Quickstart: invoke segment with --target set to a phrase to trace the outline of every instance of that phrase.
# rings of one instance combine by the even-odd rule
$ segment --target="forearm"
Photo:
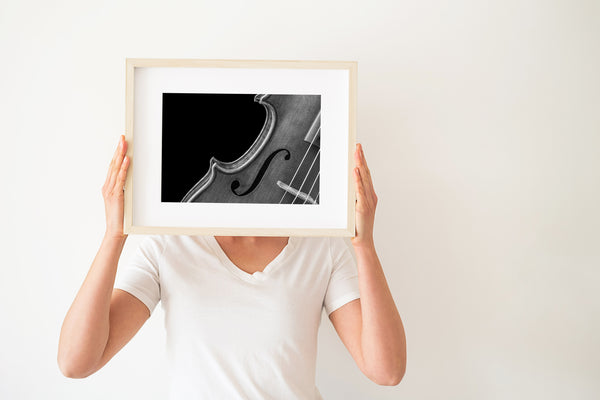
[[[67,313],[61,330],[59,342],[58,361],[61,369],[65,375],[74,377],[85,376],[90,373],[103,354],[109,335],[109,321],[110,303],[118,262],[127,236],[119,237],[105,235],[86,277],[71,306]]]
[[[357,258],[359,281],[361,300],[362,326],[361,342],[362,354],[366,369],[374,376],[387,377],[386,380],[395,384],[401,379],[405,371],[406,357],[406,345],[404,329],[401,319],[386,281],[382,267],[373,245],[359,247],[355,245],[355,251]]]

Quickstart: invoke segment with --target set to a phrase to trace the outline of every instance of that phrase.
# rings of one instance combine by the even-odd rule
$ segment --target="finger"
[[[112,158],[109,164],[109,165],[106,178],[104,185],[108,186],[112,174],[115,161],[120,151],[120,148],[122,144],[123,140],[123,135],[120,136],[120,137]]]
[[[354,168],[355,182],[356,191],[357,195],[357,201],[361,208],[367,208],[370,206],[368,197],[366,195],[364,186],[361,177],[360,168],[356,167],[358,168]]]
[[[357,166],[353,169],[353,174],[355,190],[356,202],[361,202],[363,201],[362,197],[362,193],[360,190],[360,188],[362,184]]]
[[[364,188],[365,197],[369,200],[369,205],[372,206],[375,204],[375,195],[373,185],[371,179],[370,173],[365,163],[366,161],[362,149],[362,145],[357,144],[355,155],[355,160],[357,165],[359,169],[361,181]]]
[[[122,165],[123,159],[126,153],[127,149],[127,142],[123,140],[121,147],[120,152],[119,152],[115,161],[115,164],[112,169],[112,174],[108,186],[110,191],[114,190],[117,177]],[[122,187],[118,190],[122,191]]]
[[[360,148],[360,144],[356,144],[356,149],[354,154],[356,167],[360,170],[361,174],[362,175],[366,175],[366,171],[364,169],[364,161],[362,157],[361,156]],[[361,177],[362,180],[362,176]]]
[[[360,153],[360,144],[357,143],[355,149],[354,155],[355,163],[357,167],[361,167],[363,163]]]
[[[112,191],[116,175],[120,167],[119,158],[123,151],[123,147],[124,143],[122,134],[119,138],[119,142],[116,150],[110,165],[109,171],[106,184],[109,191]]]
[[[118,187],[118,183],[117,180],[125,159],[127,150],[127,143],[124,141],[121,149],[121,153],[117,157],[113,170],[113,174],[111,178],[111,182],[109,184],[111,188],[116,189],[122,192],[123,187]]]
[[[356,198],[355,203],[355,213],[359,214],[358,213],[361,209],[363,202],[362,195],[359,191],[359,187],[361,184],[359,175],[358,168],[353,168],[353,173],[355,189],[355,194]],[[356,216],[355,227],[355,231],[354,236],[357,237],[359,233],[358,231],[360,222],[357,214]]]
[[[374,194],[374,190],[372,182],[370,170],[368,167],[362,144],[359,144],[359,158],[361,163],[362,169],[361,169],[363,180],[364,185],[365,183],[365,188],[372,200],[375,196]]]
[[[357,144],[355,154],[355,162],[357,166],[361,169],[361,172],[363,176],[367,176],[371,173],[370,172],[366,164],[366,160],[364,157],[364,155],[361,144]]]
[[[361,164],[363,167],[361,170],[362,174],[363,182],[365,189],[369,196],[372,204],[374,205],[376,202],[376,196],[372,179],[369,168],[368,168],[365,155],[364,154],[364,150],[361,143],[358,146],[359,157]]]
[[[129,164],[129,157],[125,156],[118,174],[115,186],[115,190],[118,190],[122,192],[125,185],[126,177]]]
[[[361,161],[361,165],[363,165],[366,172],[366,173],[370,175],[370,171],[364,154],[364,150],[362,144],[359,144],[359,157]]]
[[[372,177],[368,168],[367,169],[367,174],[364,180],[364,182],[366,185],[366,189],[371,199],[371,204],[375,205],[377,201],[377,197],[375,191]]]

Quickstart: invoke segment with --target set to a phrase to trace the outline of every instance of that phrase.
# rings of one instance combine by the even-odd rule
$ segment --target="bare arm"
[[[352,240],[357,258],[360,298],[346,304],[330,314],[330,318],[338,334],[363,373],[376,383],[383,385],[397,385],[404,375],[406,367],[406,339],[403,325],[389,288],[380,262],[376,253],[372,235],[375,210],[377,200],[361,146],[358,146],[355,156],[358,171],[355,171],[355,182],[357,190],[356,219],[357,234]]]
[[[58,363],[62,373],[67,377],[78,378],[86,377],[99,369],[131,339],[149,316],[149,310],[140,300],[122,290],[113,290],[118,261],[127,237],[123,232],[123,188],[129,162],[126,155],[127,144],[121,135],[119,143],[109,167],[108,175],[102,189],[105,205],[107,228],[103,240],[84,281],[65,317],[60,334],[58,352]]]
[[[350,302],[332,312],[329,316],[340,338],[363,373],[374,382],[381,385],[397,385],[404,375],[406,366],[406,343],[403,325],[388,287],[380,264],[373,249],[373,254],[358,255],[359,283],[361,298]]]

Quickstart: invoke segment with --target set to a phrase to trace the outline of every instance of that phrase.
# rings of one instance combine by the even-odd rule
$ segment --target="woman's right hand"
[[[126,238],[123,232],[124,206],[124,186],[129,164],[129,157],[125,156],[127,149],[127,144],[123,134],[119,138],[119,142],[111,161],[105,182],[102,188],[102,193],[105,205],[106,223],[106,235],[111,237]]]

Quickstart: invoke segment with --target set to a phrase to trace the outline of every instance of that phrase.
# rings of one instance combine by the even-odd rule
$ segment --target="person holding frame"
[[[362,147],[356,144],[354,176],[356,192],[356,235],[351,239],[357,263],[342,238],[256,237],[224,236],[216,237],[155,235],[147,237],[131,260],[123,266],[123,277],[116,281],[117,266],[127,235],[123,231],[124,198],[123,194],[129,163],[126,139],[121,134],[102,189],[106,218],[105,235],[85,279],[65,317],[60,333],[57,361],[62,374],[70,378],[84,378],[101,369],[139,330],[161,299],[165,308],[168,352],[171,365],[171,398],[241,398],[322,399],[315,385],[316,339],[322,308],[326,310],[337,333],[359,368],[369,379],[378,384],[395,386],[403,379],[406,367],[406,342],[403,324],[390,291],[374,246],[373,229],[377,198]]]

